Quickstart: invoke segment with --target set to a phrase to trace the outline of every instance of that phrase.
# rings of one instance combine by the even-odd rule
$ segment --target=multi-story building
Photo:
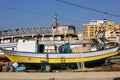
[[[85,40],[89,40],[96,37],[96,32],[103,32],[105,29],[105,38],[109,41],[113,42],[117,42],[120,43],[120,25],[114,23],[114,22],[106,20],[91,20],[88,24],[84,24],[83,27],[83,39]]]
[[[96,32],[105,30],[108,31],[108,30],[113,31],[115,29],[115,25],[114,22],[106,20],[92,20],[87,24],[83,24],[83,39],[85,40],[89,40],[93,38],[95,38],[96,34]]]
[[[115,28],[117,29],[120,29],[120,24],[115,24]]]
[[[111,41],[112,42],[118,42],[120,45],[120,28],[118,29],[118,28],[113,31],[109,32],[110,33],[108,37],[107,36],[107,40]]]

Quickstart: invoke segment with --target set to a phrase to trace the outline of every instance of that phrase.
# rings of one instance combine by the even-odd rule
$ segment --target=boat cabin
[[[86,44],[82,45],[84,44],[76,44],[64,43],[64,41],[58,42],[59,41],[49,42],[51,41],[47,42],[41,42],[37,40],[28,40],[22,39],[18,40],[18,41],[16,49],[13,50],[25,52],[41,53],[66,53],[75,52],[73,53],[78,52],[83,52],[88,51],[88,48],[90,48],[90,44],[84,45]]]

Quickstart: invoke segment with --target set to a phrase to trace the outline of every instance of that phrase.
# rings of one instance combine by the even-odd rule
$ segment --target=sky
[[[76,5],[67,4],[62,2],[61,1],[61,0],[0,0],[0,30],[5,29],[10,29],[24,27],[28,27],[45,26],[51,26],[54,22],[54,17],[56,13],[58,18],[58,23],[61,25],[73,25],[75,26],[77,31],[82,31],[82,25],[87,23],[91,20],[101,20],[106,19],[115,22],[116,24],[120,24],[120,0],[62,0],[63,1],[71,3]],[[106,14],[107,13],[109,14]]]

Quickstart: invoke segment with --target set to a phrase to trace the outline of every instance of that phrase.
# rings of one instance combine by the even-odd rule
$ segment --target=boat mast
[[[104,21],[103,25],[104,29],[103,34],[101,39],[103,39],[100,41],[103,41],[104,47],[105,48],[106,48],[105,41],[105,34],[107,21],[105,18]]]
[[[97,50],[101,50],[106,48],[105,39],[106,41],[105,36],[105,34],[107,21],[108,20],[104,19],[103,24],[99,27],[103,27],[104,29],[105,30],[100,30],[96,33],[95,38],[97,39],[92,39],[93,43],[95,43],[95,44],[97,48]],[[99,35],[103,35],[101,36],[99,38]]]

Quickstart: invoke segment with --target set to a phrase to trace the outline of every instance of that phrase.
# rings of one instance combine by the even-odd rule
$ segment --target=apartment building
[[[113,29],[115,30],[110,32],[110,36],[107,37],[107,41],[108,40],[112,42],[118,42],[120,45],[120,28],[116,27],[116,29]]]
[[[120,24],[115,24],[115,28],[117,29],[120,29]]]
[[[83,24],[83,39],[85,40],[89,40],[93,38],[95,38],[96,34],[96,32],[105,30],[108,31],[113,31],[115,29],[115,25],[114,22],[106,20],[91,20],[89,23],[85,24]]]
[[[85,40],[89,40],[93,38],[95,38],[96,34],[96,32],[100,31],[103,32],[101,31],[106,30],[105,33],[105,38],[109,41],[114,42],[118,42],[120,45],[120,24],[115,24],[114,22],[106,20],[91,20],[89,23],[85,24],[83,24],[83,39]]]

